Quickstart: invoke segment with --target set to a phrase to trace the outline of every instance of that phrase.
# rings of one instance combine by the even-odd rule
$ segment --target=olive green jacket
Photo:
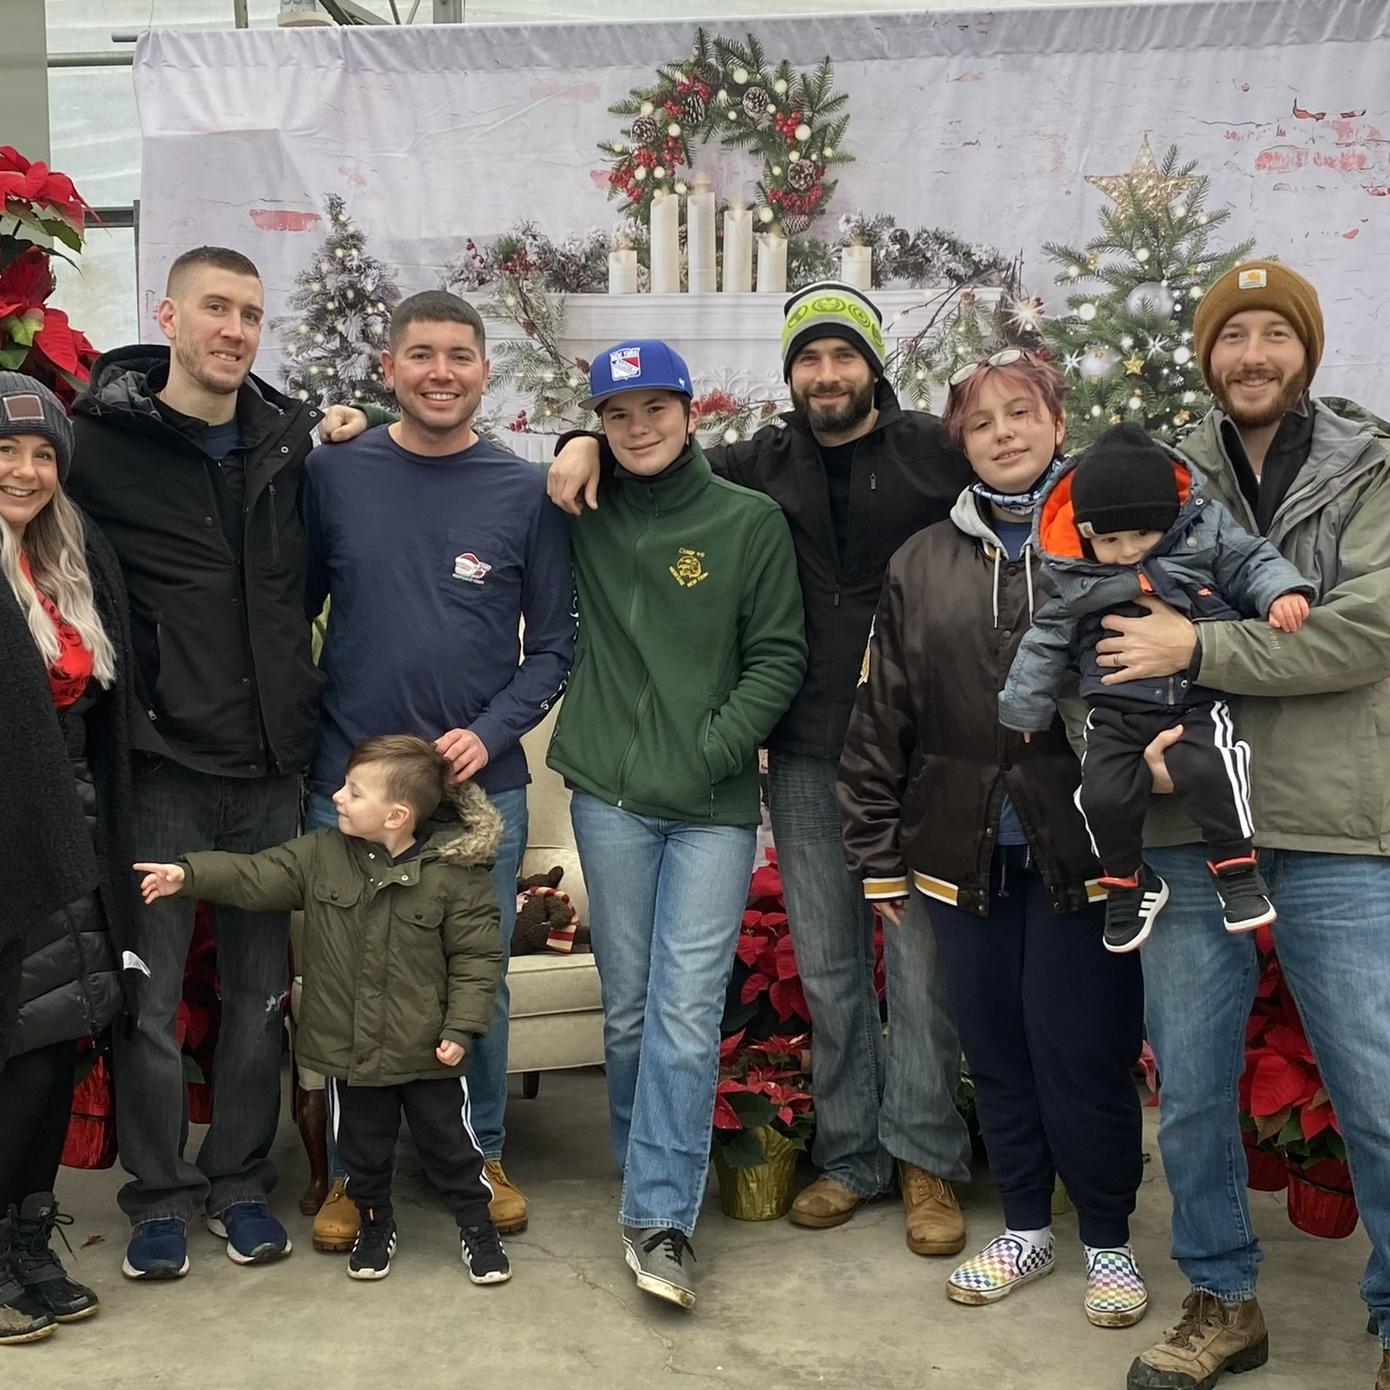
[[[478,788],[469,784],[463,818],[431,834],[420,854],[393,866],[382,846],[327,828],[252,855],[206,852],[186,855],[183,895],[260,911],[304,910],[300,961],[304,987],[295,1051],[302,1065],[353,1085],[378,1086],[461,1075],[464,1066],[445,1067],[435,1058],[435,1049],[444,1039],[467,1046],[491,1024],[501,967],[499,910],[488,872],[501,834],[501,817]]]
[[[1260,847],[1349,854],[1390,854],[1390,428],[1348,401],[1312,399],[1314,418],[1310,456],[1272,520],[1267,537],[1316,587],[1315,607],[1298,633],[1282,633],[1262,619],[1201,624],[1199,683],[1231,694],[1236,732],[1250,744],[1255,841]],[[1221,437],[1222,411],[1212,410],[1180,449],[1202,472],[1207,490],[1252,532],[1257,529]],[[1196,842],[1200,837],[1173,797],[1155,798],[1145,838],[1150,845]]]

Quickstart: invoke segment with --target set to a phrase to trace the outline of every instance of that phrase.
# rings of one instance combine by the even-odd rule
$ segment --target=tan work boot
[[[1268,1356],[1268,1336],[1262,1313],[1256,1301],[1226,1302],[1205,1291],[1193,1290],[1184,1301],[1181,1320],[1165,1331],[1162,1341],[1142,1354],[1133,1362],[1127,1377],[1127,1390],[1211,1390],[1222,1372],[1241,1373],[1264,1365]]]
[[[816,1229],[832,1228],[847,1222],[868,1199],[860,1196],[832,1177],[823,1175],[807,1187],[796,1197],[789,1214],[790,1222],[799,1226]]]
[[[947,1256],[957,1254],[964,1248],[966,1237],[964,1220],[951,1184],[913,1164],[903,1163],[901,1167],[901,1181],[906,1220],[906,1242],[911,1252],[924,1256]]]
[[[335,1178],[326,1198],[314,1218],[312,1239],[314,1248],[321,1251],[343,1253],[350,1251],[358,1234],[360,1222],[358,1209],[346,1192],[346,1179]]]
[[[499,1234],[514,1234],[525,1230],[528,1223],[528,1206],[526,1197],[507,1177],[500,1160],[486,1160],[484,1165],[485,1179],[492,1189],[492,1195],[489,1205],[490,1215]]]
[[[1374,1390],[1390,1390],[1390,1349],[1384,1349],[1382,1357],[1382,1362],[1375,1385]]]

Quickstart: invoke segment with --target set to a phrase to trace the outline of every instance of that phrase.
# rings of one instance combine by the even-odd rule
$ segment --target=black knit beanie
[[[1167,531],[1176,519],[1180,507],[1173,459],[1166,449],[1149,437],[1139,425],[1126,422],[1109,429],[1082,453],[1072,476],[1071,499],[1075,524],[1089,523],[1091,533],[1102,536],[1123,531]]]

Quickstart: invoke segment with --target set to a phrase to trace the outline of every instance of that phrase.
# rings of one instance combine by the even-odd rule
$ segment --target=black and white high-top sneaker
[[[390,1212],[380,1213],[367,1208],[361,1212],[360,1226],[349,1257],[348,1277],[359,1280],[378,1280],[388,1277],[397,1243],[397,1226]]]
[[[1222,901],[1224,925],[1228,933],[1243,933],[1274,922],[1278,915],[1270,900],[1255,857],[1251,855],[1208,864],[1216,890]]]
[[[1149,936],[1155,920],[1168,900],[1169,892],[1167,884],[1146,864],[1141,864],[1139,870],[1130,877],[1102,877],[1099,882],[1107,889],[1104,948],[1113,953],[1124,953],[1138,949]]]

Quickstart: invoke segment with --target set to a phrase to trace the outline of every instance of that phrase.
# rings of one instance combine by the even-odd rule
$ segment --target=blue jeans
[[[1226,933],[1201,844],[1146,850],[1146,859],[1169,885],[1171,897],[1141,955],[1145,979],[1148,1029],[1161,1075],[1160,1145],[1173,1202],[1173,1256],[1193,1286],[1229,1300],[1253,1298],[1260,1252],[1246,1198],[1247,1169],[1237,1121],[1237,1087],[1244,1063],[1245,1027],[1259,975],[1253,938]],[[1390,858],[1265,850],[1259,858],[1280,916],[1274,930],[1282,970],[1296,1002],[1345,1137],[1360,1214],[1374,1248],[1361,1285],[1361,1296],[1379,1319],[1383,1344],[1390,1345],[1390,1111],[1386,1103],[1385,1066],[1390,1054]]]
[[[525,787],[492,794],[489,798],[503,817],[503,833],[491,876],[499,907],[503,959],[493,1023],[485,1036],[476,1040],[470,1049],[467,1068],[473,1128],[485,1159],[500,1159],[504,1147],[509,1031],[509,991],[505,975],[516,918],[516,885],[527,836],[528,821]],[[315,792],[310,798],[305,827],[308,831],[337,825],[337,813],[329,797]],[[330,1139],[330,1158],[334,1176],[342,1175]]]
[[[884,930],[884,953],[889,1025],[885,1041],[874,984],[873,914],[859,883],[846,866],[835,794],[835,761],[773,751],[769,755],[769,798],[773,832],[798,966],[811,1014],[816,1127],[813,1156],[820,1170],[861,1196],[875,1195],[891,1187],[895,1157],[955,1183],[969,1181],[969,1137],[954,1102],[960,1074],[960,1049],[950,1011],[935,937],[921,914],[916,929]]]
[[[131,972],[138,1012],[133,1026],[114,1028],[117,1122],[121,1161],[133,1179],[120,1189],[117,1200],[132,1224],[169,1217],[187,1222],[200,1205],[215,1217],[237,1202],[264,1202],[276,1179],[269,1156],[279,1117],[283,998],[289,984],[288,914],[252,912],[221,904],[212,908],[222,1014],[215,1056],[213,1115],[195,1162],[184,1157],[188,1125],[182,1057],[175,1033],[175,1014],[182,997],[185,962],[194,926],[195,900],[170,896],[141,910],[135,949],[150,973]],[[196,849],[252,853],[294,837],[299,817],[299,777],[243,779],[197,773],[166,759],[139,758],[133,771],[132,845],[137,860],[167,862]]]
[[[754,828],[694,824],[635,815],[578,790],[572,797],[571,816],[590,906],[592,942],[601,981],[612,1146],[624,1178],[619,1218],[624,1226],[675,1228],[691,1236],[704,1193],[710,1153],[721,1018],[756,849]]]

